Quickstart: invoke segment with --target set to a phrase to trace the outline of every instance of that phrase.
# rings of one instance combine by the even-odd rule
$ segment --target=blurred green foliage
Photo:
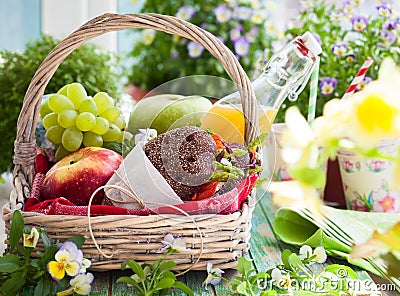
[[[0,173],[12,168],[12,158],[16,133],[16,124],[26,90],[36,70],[44,59],[60,41],[49,36],[43,35],[41,37],[28,43],[24,51],[20,52],[15,52],[4,50],[0,51],[0,107],[2,118],[0,121],[0,137],[2,141],[0,148]],[[80,82],[86,89],[90,96],[100,91],[106,91],[117,100],[121,92],[121,79],[122,73],[118,73],[117,68],[120,59],[115,55],[100,50],[99,47],[93,44],[85,44],[80,47],[70,54],[62,63],[51,79],[44,93],[54,93],[65,84],[73,82]]]

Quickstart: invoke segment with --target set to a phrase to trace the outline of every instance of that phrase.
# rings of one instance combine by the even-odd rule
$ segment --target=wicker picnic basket
[[[42,98],[47,84],[62,61],[75,49],[85,42],[104,33],[130,28],[153,29],[187,38],[200,44],[222,63],[226,70],[236,83],[239,91],[246,120],[245,131],[245,140],[247,144],[257,136],[257,127],[252,123],[257,122],[256,102],[250,81],[232,52],[212,34],[194,25],[175,17],[155,14],[105,14],[89,21],[59,43],[48,55],[36,72],[27,90],[17,124],[17,134],[15,143],[14,170],[14,189],[10,197],[10,204],[2,209],[7,231],[9,230],[13,210],[21,210],[26,224],[41,227],[54,239],[62,241],[75,234],[83,234],[86,239],[83,249],[84,256],[92,261],[91,269],[99,271],[119,269],[122,262],[131,259],[141,262],[152,262],[164,255],[155,253],[165,235],[169,233],[184,238],[190,249],[188,252],[172,254],[170,259],[177,262],[177,270],[184,271],[189,269],[205,270],[208,261],[221,268],[235,268],[238,258],[246,254],[249,248],[251,221],[253,207],[251,194],[240,211],[225,215],[152,215],[148,216],[112,215],[90,217],[86,216],[60,215],[46,215],[33,212],[23,212],[24,201],[29,197],[35,173],[34,169],[35,153],[35,130]]]

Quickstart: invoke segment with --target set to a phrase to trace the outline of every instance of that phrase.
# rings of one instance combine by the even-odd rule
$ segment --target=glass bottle
[[[291,100],[296,100],[298,95],[305,87],[315,64],[318,56],[322,51],[321,47],[315,38],[310,32],[306,32],[301,36],[297,37],[274,54],[269,60],[262,72],[252,83],[258,105],[258,113],[260,134],[268,133],[277,113],[279,108],[287,97]],[[201,121],[201,127],[205,129],[209,128],[214,132],[221,136],[225,141],[229,142],[244,143],[244,118],[240,100],[239,91],[226,96],[215,103],[208,113],[204,115]]]

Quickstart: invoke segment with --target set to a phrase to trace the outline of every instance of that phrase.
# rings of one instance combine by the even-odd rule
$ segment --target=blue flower
[[[234,46],[235,52],[236,52],[238,56],[243,57],[243,56],[247,56],[248,52],[249,52],[250,44],[244,36],[241,37],[235,41]]]
[[[378,10],[379,15],[386,18],[390,17],[390,16],[392,12],[391,8],[385,3],[383,3],[379,5],[375,8]]]
[[[356,56],[354,53],[349,53],[348,55],[347,53],[345,57],[346,61],[346,62],[351,63],[355,60]]]
[[[363,79],[358,85],[356,89],[356,91],[359,91],[365,88],[365,86],[371,82],[372,80],[373,79],[367,76],[366,75]]]
[[[188,53],[189,57],[194,58],[200,57],[201,56],[203,51],[204,51],[204,48],[196,42],[190,41],[187,45]]]
[[[334,78],[330,77],[326,77],[322,79],[319,86],[321,90],[321,96],[328,96],[332,94],[337,85],[337,80]]]
[[[218,22],[220,23],[224,23],[230,20],[232,16],[232,12],[229,8],[224,5],[218,5],[215,9],[215,14]]]
[[[238,25],[236,26],[230,30],[230,38],[232,42],[234,42],[240,38],[241,34],[242,30],[243,32],[243,27],[242,25]]]
[[[337,56],[342,56],[346,53],[347,49],[347,45],[344,43],[336,43],[338,44],[334,44],[331,49],[333,53]]]
[[[193,6],[187,5],[188,6],[184,6],[180,7],[175,16],[184,20],[190,20],[193,15],[195,14],[195,10]]]
[[[362,16],[352,16],[350,20],[352,24],[354,30],[358,32],[361,32],[365,30],[368,24],[368,20],[366,17]]]

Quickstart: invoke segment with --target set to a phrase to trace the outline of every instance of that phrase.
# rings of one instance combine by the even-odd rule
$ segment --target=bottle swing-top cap
[[[322,49],[316,38],[308,31],[301,36],[302,41],[303,39],[304,44],[312,53],[314,57],[316,57],[322,53]]]

